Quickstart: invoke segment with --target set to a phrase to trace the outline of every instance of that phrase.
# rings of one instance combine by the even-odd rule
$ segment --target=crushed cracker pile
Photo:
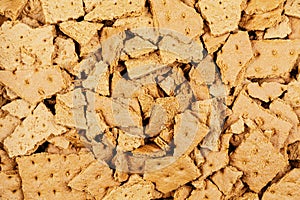
[[[300,23],[300,0],[126,0],[0,0],[0,200],[69,200],[133,200],[160,199],[189,200],[299,200],[300,196]]]

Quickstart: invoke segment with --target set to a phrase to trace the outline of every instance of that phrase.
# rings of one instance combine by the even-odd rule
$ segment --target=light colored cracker
[[[20,155],[24,155],[32,152],[38,148],[38,144],[45,141],[49,136],[54,135],[60,135],[67,130],[63,127],[59,126],[54,123],[54,117],[52,114],[43,103],[40,103],[31,115],[30,115],[23,121],[21,125],[17,127],[11,135],[4,140],[4,144],[8,151],[9,156],[12,157]]]
[[[57,37],[55,40],[54,44],[56,48],[55,49],[54,57],[53,59],[53,63],[58,65],[73,74],[77,74],[76,73],[73,68],[77,64],[78,60],[78,57],[75,50],[75,45],[71,38],[66,39],[61,37]]]
[[[287,93],[285,94],[283,99],[287,102],[293,107],[299,107],[300,105],[300,82],[298,81],[293,81],[289,83],[287,87]]]
[[[9,88],[5,88],[6,92],[6,98],[12,100],[16,99],[17,97],[18,99],[18,95],[10,89]]]
[[[288,38],[291,39],[300,39],[300,19],[295,17],[289,17],[290,22],[292,31],[291,34],[289,34]]]
[[[15,1],[11,0],[1,0],[0,5],[0,14],[5,16],[11,19],[12,20],[16,20],[22,11],[25,6],[27,2],[26,0],[19,0]]]
[[[255,14],[260,14],[268,12],[273,10],[279,7],[284,1],[285,0],[275,0],[271,1],[257,0],[250,0],[247,5],[246,9],[245,10],[246,14],[252,15]]]
[[[300,18],[300,1],[298,0],[287,0],[287,1],[284,8],[285,12],[285,14],[291,16]]]
[[[13,171],[16,165],[15,161],[13,159],[9,158],[8,154],[4,151],[5,150],[0,149],[0,173],[3,172],[9,171]]]
[[[95,10],[96,5],[102,4],[100,3],[104,0],[83,0],[84,4],[84,9],[86,13],[88,13],[92,11],[94,8]]]
[[[67,0],[57,1],[45,0],[41,0],[41,4],[45,18],[45,22],[48,23],[55,23],[63,21],[66,21],[70,19],[76,19],[84,15],[83,5],[82,0],[73,0],[71,1]]]
[[[272,184],[262,196],[262,200],[274,199],[275,200],[285,199],[294,200],[298,199],[300,194],[300,180],[299,182],[300,174],[300,169],[296,168],[294,169],[293,169],[289,172],[281,179],[276,183]]]
[[[289,72],[291,71],[295,64],[298,58],[298,55],[300,51],[300,40],[261,40],[257,41],[252,41],[253,49],[256,57],[248,64],[245,76],[248,78],[276,78],[289,76]]]
[[[71,154],[67,155],[42,153],[29,156],[25,156],[17,158],[17,162],[19,167],[19,171],[22,181],[22,189],[24,193],[24,199],[37,199],[41,198],[48,199],[91,199],[89,195],[83,192],[74,189],[70,189],[67,185],[81,170],[86,168],[94,159],[93,155],[88,152],[81,152],[78,154]]]
[[[0,108],[8,112],[12,115],[21,119],[28,116],[32,111],[34,108],[35,107],[31,105],[25,101],[21,99],[17,99],[13,101],[1,107],[3,108]]]
[[[88,192],[97,199],[102,199],[106,192],[106,188],[109,187],[117,186],[120,184],[114,180],[112,176],[112,171],[106,163],[103,163],[97,160],[94,160],[88,167],[82,171],[76,176],[68,183],[68,186],[79,191],[84,191]]]
[[[175,117],[174,134],[174,143],[176,147],[175,146],[174,152],[174,156],[179,156],[184,154],[188,155],[202,140],[208,133],[209,132],[209,128],[204,124],[198,122],[198,118],[194,116],[192,112],[188,110],[183,113],[178,115]]]
[[[161,149],[158,145],[154,144],[147,144],[145,145],[140,147],[132,151],[132,154],[137,157],[161,157],[166,155],[166,152]]]
[[[6,137],[7,137],[11,134],[12,134],[15,129],[21,122],[21,120],[13,116],[8,114],[2,118],[0,118],[0,142],[2,143]]]
[[[240,170],[244,172],[243,181],[245,181],[254,192],[258,192],[270,181],[277,175],[277,173],[283,170],[287,164],[287,162],[284,158],[273,146],[263,134],[260,130],[251,130],[249,134],[247,135],[245,140],[241,143],[230,157],[231,161],[231,165],[235,166]]]
[[[235,118],[241,117],[241,116],[248,119],[254,120],[263,131],[272,130],[274,130],[274,133],[270,139],[270,140],[276,149],[278,150],[284,146],[284,143],[287,138],[292,127],[292,124],[287,121],[286,121],[281,118],[277,117],[269,111],[261,107],[255,102],[250,98],[242,91],[238,97],[237,98],[232,109],[233,113],[232,117]]]
[[[29,19],[37,20],[36,21],[36,22],[40,22],[45,23],[45,18],[41,4],[41,1],[39,0],[28,0],[28,2],[23,10],[22,14],[29,17],[26,17],[25,21],[29,20],[31,21],[30,24],[32,24],[32,20]],[[33,23],[35,24],[35,22]],[[23,22],[23,19],[22,20]]]
[[[243,172],[240,171],[233,167],[229,166],[222,169],[214,174],[211,179],[216,185],[221,192],[226,195],[230,195],[234,189],[234,186],[237,181],[242,177],[243,173]]]
[[[187,198],[190,194],[192,190],[192,187],[190,186],[185,185],[180,187],[174,192],[173,198],[174,196],[174,200],[183,200],[187,199]]]
[[[267,29],[264,35],[264,39],[279,38],[284,38],[292,32],[291,26],[288,17],[284,16],[282,21],[278,24],[271,28]]]
[[[280,96],[286,90],[286,86],[282,84],[275,82],[263,82],[262,84],[258,84],[257,82],[253,83],[249,83],[247,86],[247,89],[249,96],[259,99],[265,102],[267,102],[272,101]]]
[[[88,43],[83,46],[80,47],[80,57],[89,57],[87,56],[91,55],[97,51],[100,47],[100,42],[98,34],[96,33],[91,39]]]
[[[1,179],[0,188],[0,198],[3,200],[9,200],[11,199],[20,200],[24,199],[22,190],[21,189],[21,182],[19,174],[15,173],[9,173],[1,172],[0,170],[0,181]]]
[[[282,3],[279,7],[269,12],[264,13],[260,14],[255,14],[251,15],[245,14],[243,15],[239,24],[241,27],[247,30],[259,30],[263,31],[264,29],[272,27],[279,23],[282,19],[281,12],[282,14],[283,8]]]
[[[237,121],[230,125],[229,130],[231,132],[235,134],[240,134],[244,132],[245,130],[245,126],[244,121],[241,116]]]
[[[29,69],[35,66],[47,66],[52,64],[52,54],[54,51],[53,41],[54,31],[54,26],[46,26],[34,29],[30,28],[28,25],[21,23],[14,23],[8,21],[3,24],[0,29],[0,40],[1,44],[0,51],[2,52],[0,56],[0,64],[4,69],[11,70],[15,70],[16,68]]]
[[[202,16],[203,14],[204,19],[206,19],[212,35],[215,36],[222,35],[231,31],[233,31],[237,29],[241,14],[241,8],[242,0],[233,1],[227,0],[218,1],[212,0],[201,0],[195,5],[201,10]]]
[[[206,32],[202,35],[203,41],[207,50],[209,54],[213,54],[215,52],[223,45],[230,34],[229,33],[218,36],[213,36],[210,32]]]
[[[59,103],[66,106],[70,108],[75,108],[85,106],[87,104],[85,98],[84,94],[83,94],[81,89],[79,88],[78,88],[63,94],[57,94],[56,99],[57,103]]]
[[[249,37],[247,32],[243,32],[241,31],[237,33],[230,35],[227,41],[220,52],[219,52],[217,57],[217,61],[216,61],[221,70],[222,77],[222,81],[226,84],[232,85],[236,85],[237,75],[238,77],[239,73],[244,67],[248,61],[252,58],[253,54],[251,45]]]
[[[245,193],[240,197],[237,198],[237,200],[259,200],[258,194],[251,192],[247,192]]]
[[[179,0],[150,0],[150,6],[153,16],[155,26],[161,29],[169,29],[179,33],[190,38],[194,38],[201,35],[203,32],[203,20],[200,14],[196,12],[193,8],[189,7]],[[177,23],[179,19],[181,23]]]
[[[191,194],[187,200],[193,200],[204,199],[208,199],[221,200],[222,198],[222,193],[218,190],[217,186],[212,183],[212,182],[208,180],[206,181],[205,182],[205,187],[200,189],[193,190]]]
[[[104,200],[111,200],[120,199],[124,200],[139,199],[143,199],[147,200],[159,198],[162,196],[156,191],[155,192],[155,188],[154,184],[149,181],[146,181],[137,175],[131,175],[128,182],[121,186],[114,189],[107,194],[103,199]]]
[[[151,95],[147,94],[142,94],[138,96],[139,103],[141,107],[141,109],[143,116],[141,117],[146,118],[150,117],[151,109],[154,104],[154,99]]]
[[[162,191],[160,192],[166,193],[176,189],[181,186],[195,179],[200,176],[200,172],[198,168],[194,164],[192,160],[187,156],[183,156],[178,158],[172,157],[164,157],[159,159],[147,160],[145,164],[145,170],[144,179],[155,183],[157,190]]]
[[[131,151],[138,148],[139,147],[143,145],[144,145],[144,138],[140,137],[142,136],[135,135],[121,131],[118,135],[118,144],[117,149],[121,151]]]
[[[6,71],[0,71],[0,81],[12,90],[19,96],[28,102],[33,105],[46,98],[50,97],[57,92],[65,88],[65,84],[62,72],[57,66],[52,66],[52,67],[32,69],[33,70],[17,70],[16,72]]]
[[[69,140],[62,136],[56,136],[54,137],[47,140],[47,141],[58,147],[65,149],[67,149],[68,148],[70,144]]]
[[[129,16],[136,16],[141,15],[145,8],[145,0],[139,1],[141,0],[132,0],[128,1],[118,0],[114,1],[106,0],[101,2],[101,4],[96,5],[95,9],[94,9],[86,15],[84,19],[87,21],[96,21],[111,20],[119,18],[123,18]]]
[[[146,40],[145,40],[138,36],[136,36],[130,39],[125,42],[124,50],[130,57],[135,58],[139,57],[143,55],[148,54],[156,50],[157,48],[157,46],[153,44]]]

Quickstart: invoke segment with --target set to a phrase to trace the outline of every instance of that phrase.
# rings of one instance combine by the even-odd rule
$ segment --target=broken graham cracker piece
[[[22,99],[17,99],[1,107],[1,109],[8,112],[13,116],[17,117],[17,118],[21,119],[28,116],[32,111],[34,108],[35,107],[29,104],[29,103]]]
[[[225,42],[230,34],[228,33],[218,36],[214,36],[209,32],[205,32],[202,36],[203,42],[209,54],[211,54],[211,55],[219,49]]]
[[[222,81],[226,84],[228,84],[232,86],[235,86],[238,78],[239,73],[244,67],[251,58],[252,58],[253,54],[251,45],[249,37],[247,32],[245,32],[239,31],[238,33],[230,35],[227,41],[218,54],[216,63],[220,68],[221,69]]]
[[[242,0],[233,1],[227,0],[216,1],[214,0],[200,0],[196,5],[196,6],[201,12],[204,18],[208,23],[211,33],[213,36],[217,36],[222,35],[231,31],[238,29],[238,25],[240,20]]]
[[[241,196],[236,199],[238,200],[259,200],[258,194],[253,192],[247,192],[245,193]]]
[[[252,15],[255,14],[260,14],[268,12],[273,10],[279,7],[284,1],[285,0],[275,0],[271,1],[259,0],[250,0],[247,5],[246,9],[244,10],[246,14]]]
[[[70,189],[67,185],[81,170],[86,168],[94,159],[93,155],[88,152],[80,152],[77,154],[68,154],[70,155],[56,154],[41,153],[28,156],[18,157],[17,162],[19,167],[19,171],[22,181],[22,189],[24,193],[24,199],[39,199],[41,198],[46,199],[83,199],[81,200],[87,199],[90,195],[84,192],[73,189]]]
[[[288,84],[287,88],[287,92],[284,96],[283,100],[287,102],[293,107],[300,107],[300,81],[292,81]]]
[[[70,19],[76,19],[82,16],[84,16],[83,4],[82,0],[62,0],[58,1],[44,0],[40,0],[42,8],[45,18],[45,22],[48,23],[54,24],[62,21],[66,21]]]
[[[285,14],[291,16],[300,18],[300,0],[287,0],[287,1],[284,8],[285,12]]]
[[[119,199],[126,200],[139,199],[143,199],[147,200],[160,198],[161,194],[155,190],[155,185],[149,181],[146,181],[142,179],[139,175],[135,174],[131,175],[129,179],[126,183],[119,187],[117,187],[113,189],[109,192],[107,194],[103,199],[104,200],[114,200]]]
[[[204,183],[204,187],[197,189],[196,189],[192,191],[190,196],[186,199],[189,200],[195,200],[204,199],[221,200],[223,195],[222,194],[219,190],[215,184],[214,184],[209,180],[205,180]]]
[[[14,72],[10,71],[0,71],[0,82],[4,83],[8,87],[12,90],[19,96],[31,104],[34,105],[43,99],[51,97],[52,95],[66,87],[64,78],[62,72],[59,67],[55,66],[50,66],[52,67],[39,68],[27,70],[18,70]]]
[[[265,102],[267,102],[272,101],[280,96],[286,90],[287,86],[276,82],[264,82],[260,84],[256,82],[252,83],[249,83],[247,86],[247,91],[250,97],[257,98]]]
[[[126,151],[131,151],[138,148],[139,147],[143,145],[144,145],[144,138],[138,135],[136,135],[128,133],[121,131],[118,134],[118,143],[117,150],[123,151],[128,152]]]
[[[247,66],[247,69],[245,74],[246,78],[274,78],[285,77],[289,76],[289,73],[293,68],[298,58],[300,50],[300,40],[259,40],[257,41],[252,41],[253,49],[255,58],[251,60]]]
[[[112,171],[107,164],[97,160],[95,160],[88,166],[76,176],[68,183],[68,186],[79,191],[84,191],[88,192],[93,196],[94,196],[96,200],[101,199],[102,199],[106,192],[106,188],[109,187],[117,186],[121,183],[116,182],[112,176]]]
[[[7,137],[12,134],[16,127],[20,124],[21,124],[21,120],[9,114],[7,114],[7,115],[1,118],[0,119],[0,143],[2,143],[6,137]]]
[[[155,183],[157,190],[162,191],[160,192],[166,193],[176,189],[181,186],[195,179],[200,176],[200,172],[198,168],[194,164],[190,157],[185,155],[177,158],[175,157],[166,157],[146,160],[145,165],[145,170],[144,179]]]
[[[273,27],[267,29],[264,35],[264,39],[280,38],[284,38],[292,32],[291,27],[289,20],[290,19],[286,16],[283,16],[283,20]]]
[[[54,117],[47,107],[41,102],[36,108],[31,115],[30,115],[23,121],[21,125],[17,127],[11,135],[4,140],[4,145],[7,150],[10,157],[14,157],[20,155],[25,155],[32,152],[38,148],[38,144],[45,141],[49,136],[54,135],[56,136],[61,134],[67,130],[63,127],[59,126],[54,123]]]
[[[200,14],[196,12],[193,8],[189,7],[179,0],[150,0],[150,7],[153,15],[154,25],[160,29],[168,31],[169,30],[179,33],[191,39],[203,34],[203,20]],[[177,21],[180,20],[180,23]]]
[[[183,200],[187,199],[193,189],[191,186],[184,185],[184,186],[179,187],[174,193],[173,198],[174,196],[174,200]]]
[[[251,129],[245,140],[240,144],[230,157],[231,162],[230,163],[231,165],[236,167],[240,170],[244,172],[243,181],[245,181],[254,192],[258,192],[270,181],[280,172],[284,170],[285,167],[288,163],[284,158],[273,146],[263,134],[260,130],[256,129],[255,131]]]
[[[133,58],[137,58],[143,55],[148,54],[156,50],[157,50],[157,46],[148,41],[138,36],[136,36],[128,40],[126,40],[124,48],[124,50],[129,56]]]
[[[262,197],[262,200],[270,200],[268,199],[276,200],[287,199],[292,200],[296,200],[299,198],[300,194],[300,178],[300,169],[298,168],[294,168],[276,183],[273,183],[264,193]]]
[[[22,11],[25,6],[27,2],[27,0],[1,0],[0,3],[0,15],[3,15],[8,18],[14,21],[16,20]]]
[[[12,199],[16,200],[20,200],[24,199],[23,194],[21,187],[21,180],[19,174],[14,172],[4,172],[0,171],[0,181],[1,179],[0,188],[0,199],[4,200],[8,200]]]
[[[9,157],[5,150],[0,149],[0,173],[3,172],[9,171],[9,172],[14,170],[16,166],[16,164],[14,160],[10,158]]]
[[[288,38],[291,39],[300,39],[300,18],[293,17],[289,17],[290,22],[292,31],[291,34],[289,34]]]
[[[54,26],[45,26],[34,29],[30,28],[28,25],[18,22],[14,22],[6,21],[0,28],[0,41],[2,45],[0,47],[1,54],[0,57],[0,64],[3,68],[7,70],[24,69],[31,69],[35,66],[48,66],[52,64],[52,54],[54,51],[53,41],[54,33]]]
[[[105,1],[101,1],[101,3],[95,5],[95,6],[96,7],[83,18],[87,21],[94,21],[113,20],[118,18],[122,18],[130,16],[139,16],[145,9],[145,0],[129,0],[131,1],[118,0],[114,1],[106,0]]]

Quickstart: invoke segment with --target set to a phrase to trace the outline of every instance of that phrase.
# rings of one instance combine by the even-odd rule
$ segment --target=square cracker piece
[[[198,13],[192,8],[188,6],[182,2],[178,0],[150,0],[150,4],[151,10],[153,14],[154,22],[155,26],[161,29],[169,29],[175,31],[184,35],[190,38],[194,38],[203,34],[203,20],[200,14]],[[180,23],[177,21],[180,20]]]
[[[82,0],[53,0],[40,0],[41,4],[44,14],[45,18],[45,22],[48,23],[54,24],[58,22],[65,21],[69,19],[76,19],[84,15],[83,4]]]
[[[223,0],[219,1],[213,0],[201,0],[195,5],[200,9],[203,16],[207,21],[212,35],[217,36],[227,33],[234,30],[238,29],[238,25],[240,20],[241,12],[241,8],[242,0],[230,1],[232,0]]]
[[[19,171],[22,181],[22,189],[24,193],[24,199],[55,199],[59,200],[72,199],[78,199],[82,200],[89,199],[93,199],[87,193],[73,189],[70,189],[67,185],[81,170],[86,168],[94,159],[93,155],[88,152],[79,152],[79,154],[71,154],[67,155],[59,154],[52,154],[44,153],[36,154],[29,156],[18,157],[17,162],[19,167]]]
[[[115,1],[109,0],[103,0],[102,2],[96,5],[95,9],[94,9],[86,15],[84,19],[87,21],[96,21],[111,20],[119,18],[122,18],[130,16],[138,16],[142,14],[142,13],[145,9],[145,0],[113,0]]]
[[[280,172],[284,170],[284,169],[288,163],[284,158],[273,146],[263,134],[260,130],[251,130],[249,134],[247,135],[245,140],[241,143],[230,157],[231,165],[236,167],[240,170],[244,172],[243,180],[248,184],[251,190],[258,192],[270,181]]]
[[[24,69],[31,69],[35,66],[47,66],[52,64],[52,55],[54,51],[53,40],[55,32],[54,26],[45,26],[34,29],[25,24],[18,22],[14,22],[6,21],[0,28],[0,44],[1,42],[0,51],[0,66],[7,70]]]
[[[300,18],[300,0],[287,0],[287,1],[284,8],[285,10],[285,14],[291,16]]]
[[[45,141],[49,136],[54,135],[56,136],[61,134],[67,130],[63,127],[56,125],[54,121],[54,117],[52,114],[42,102],[36,108],[31,115],[30,115],[23,121],[21,125],[17,127],[11,135],[4,140],[4,145],[7,150],[10,157],[21,155],[25,155],[34,151],[38,147],[37,145]]]
[[[166,157],[155,159],[150,159],[145,162],[145,170],[144,179],[155,183],[158,190],[164,193],[167,193],[178,188],[179,187],[193,180],[194,180],[200,176],[200,171],[195,165],[192,159],[185,155],[179,158],[173,157]]]
[[[247,66],[246,75],[245,73],[246,78],[269,78],[288,77],[290,72],[293,68],[298,58],[300,51],[300,40],[261,40],[257,41],[252,41],[253,49],[255,58],[251,60]]]
[[[0,199],[3,200],[22,200],[24,199],[22,190],[21,189],[21,180],[19,174],[12,172],[6,172],[8,173],[2,172],[0,170],[0,181],[1,179],[0,186]]]
[[[27,70],[18,70],[14,72],[10,71],[0,71],[0,81],[4,84],[19,96],[31,104],[35,105],[42,100],[50,97],[54,94],[66,87],[64,78],[62,72],[59,67],[55,66],[50,66],[52,67],[39,68]]]
[[[300,195],[300,169],[296,168],[293,169],[293,170],[289,172],[278,182],[271,185],[263,195],[262,200],[270,200],[268,199],[277,200],[287,199],[290,200],[298,200]]]
[[[11,19],[12,20],[16,20],[22,11],[25,6],[27,2],[27,0],[1,0],[0,3],[0,15],[3,15]]]

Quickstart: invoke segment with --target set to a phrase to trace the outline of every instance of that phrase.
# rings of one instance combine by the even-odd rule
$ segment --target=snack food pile
[[[172,199],[177,200],[277,200],[298,200],[300,196],[300,37],[300,0],[218,0],[0,0],[0,200],[64,199],[117,200]]]

